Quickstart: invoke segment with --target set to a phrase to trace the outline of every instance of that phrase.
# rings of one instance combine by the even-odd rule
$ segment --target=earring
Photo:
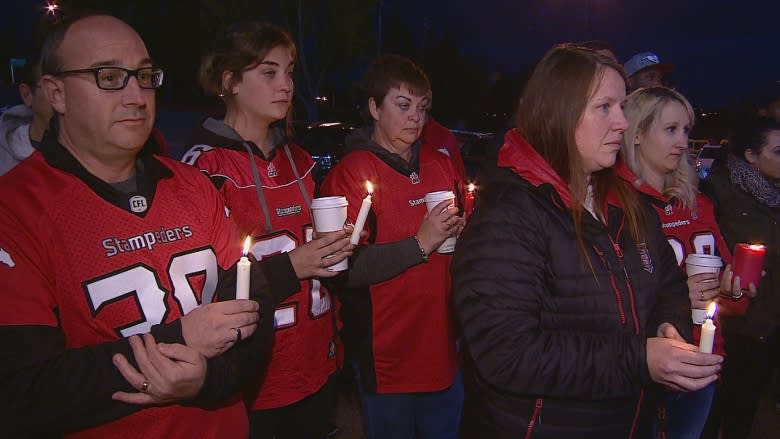
[[[226,96],[225,91],[224,84],[221,84],[221,90],[218,94],[219,99],[220,98],[224,98]]]

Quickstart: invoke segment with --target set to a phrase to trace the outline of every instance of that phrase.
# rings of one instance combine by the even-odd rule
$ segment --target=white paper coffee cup
[[[311,208],[315,230],[319,233],[331,232],[343,230],[347,217],[347,212],[348,202],[345,196],[332,196],[326,197],[316,198],[312,200]],[[327,267],[328,271],[345,271],[348,267],[348,259],[345,259],[338,263]],[[325,256],[327,258],[332,256]]]
[[[424,198],[428,212],[429,212],[437,205],[443,201],[450,200],[454,202],[455,196],[453,191],[434,191],[426,194]],[[437,252],[442,254],[451,253],[454,251],[457,237],[453,236],[448,238],[437,248]]]
[[[718,256],[703,254],[689,254],[685,260],[686,266],[686,271],[689,276],[702,273],[714,273],[717,275],[723,265],[722,259]]]
[[[689,254],[686,258],[686,273],[690,276],[702,273],[713,273],[718,275],[720,270],[723,265],[722,259],[718,256],[703,254]],[[706,319],[707,311],[706,309],[691,309],[692,320],[694,324],[703,324]]]

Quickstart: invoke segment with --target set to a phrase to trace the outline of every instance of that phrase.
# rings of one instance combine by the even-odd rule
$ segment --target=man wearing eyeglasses
[[[299,282],[286,253],[251,264],[251,300],[224,300],[235,298],[236,263],[242,242],[212,183],[193,168],[153,154],[148,140],[155,116],[155,89],[162,85],[164,73],[153,64],[139,35],[122,21],[106,15],[88,15],[64,24],[50,35],[42,49],[42,88],[56,115],[37,152],[0,179],[0,436],[56,432],[71,437],[111,437],[220,438],[248,436],[248,420],[238,391],[246,380],[253,378],[268,353],[275,305],[299,289]],[[348,235],[322,237],[322,257],[335,252],[337,261],[347,256]]]

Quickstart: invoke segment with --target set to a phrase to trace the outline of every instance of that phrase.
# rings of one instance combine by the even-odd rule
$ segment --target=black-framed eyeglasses
[[[60,76],[68,74],[93,73],[97,87],[103,90],[120,90],[125,88],[131,76],[135,76],[141,89],[157,89],[162,85],[163,81],[164,73],[162,69],[153,67],[145,67],[134,70],[131,70],[119,67],[98,67],[91,68],[71,70],[55,72],[53,76]]]

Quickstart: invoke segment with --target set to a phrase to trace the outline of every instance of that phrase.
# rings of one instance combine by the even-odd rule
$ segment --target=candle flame
[[[717,309],[717,305],[714,301],[708,306],[707,311],[707,319],[713,320],[715,313]]]
[[[369,195],[372,195],[373,191],[373,186],[371,182],[370,181],[366,181],[366,188]]]
[[[760,251],[765,249],[765,246],[760,244],[752,244],[748,246],[751,250],[753,250]]]
[[[243,250],[242,254],[243,256],[247,256],[248,253],[251,246],[251,239],[248,235],[245,239],[243,246]]]
[[[477,187],[473,184],[475,183],[469,183],[467,187],[468,192],[474,192],[476,188]]]

